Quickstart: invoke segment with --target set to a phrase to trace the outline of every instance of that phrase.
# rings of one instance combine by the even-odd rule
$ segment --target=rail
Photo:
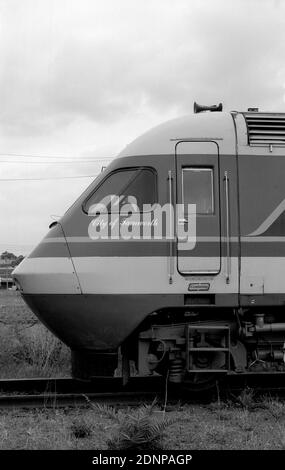
[[[113,378],[99,377],[89,382],[80,381],[69,378],[58,378],[16,379],[0,380],[0,408],[55,408],[59,407],[90,406],[89,402],[108,404],[117,407],[126,407],[137,406],[143,403],[150,403],[156,398],[159,405],[164,406],[166,393],[165,386],[165,380],[161,377],[145,378],[133,377],[127,386],[123,386],[122,378]],[[247,388],[253,388],[255,397],[263,397],[269,393],[270,397],[276,396],[280,399],[285,399],[284,373],[261,373],[233,374],[223,378],[213,389],[199,393],[188,390],[186,385],[180,384],[168,384],[167,405],[177,405],[177,403],[210,403],[219,399],[231,399],[239,394]]]

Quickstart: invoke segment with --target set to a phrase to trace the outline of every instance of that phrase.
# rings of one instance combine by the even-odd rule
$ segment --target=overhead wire
[[[20,154],[0,153],[0,163],[19,164],[27,164],[31,165],[38,164],[54,164],[58,165],[76,163],[74,164],[89,163],[97,163],[99,164],[103,162],[111,161],[114,159],[110,157],[103,157],[98,159],[90,157],[81,157],[77,158],[73,157],[56,156],[48,155]],[[56,180],[69,179],[92,178],[98,176],[98,174],[93,175],[83,175],[54,177],[24,178],[0,178],[0,182],[27,181],[39,181]],[[4,160],[1,158],[11,156],[12,157],[35,158],[40,158],[51,159],[50,161],[38,161],[16,160]],[[65,161],[53,161],[52,159],[68,159]]]
[[[0,152],[0,157],[13,157],[34,158],[41,158],[62,159],[66,159],[71,160],[69,159],[81,160],[90,159],[94,160],[95,156],[82,156],[78,155],[76,156],[72,155],[68,156],[52,155],[29,154],[15,153],[4,153]],[[110,157],[101,157],[96,160],[100,161],[111,160],[114,158]]]
[[[82,163],[100,163],[106,160],[79,160],[59,161],[24,161],[18,160],[14,161],[6,160],[1,160],[0,158],[0,163],[8,163],[13,164],[20,163],[25,165],[26,164],[50,164],[54,165],[55,164],[62,164],[77,163],[81,164]]]
[[[10,182],[11,181],[41,181],[54,180],[71,179],[90,178],[94,178],[98,176],[98,174],[94,174],[96,175],[87,175],[69,176],[55,177],[35,178],[0,178],[0,180],[1,182],[6,181]]]

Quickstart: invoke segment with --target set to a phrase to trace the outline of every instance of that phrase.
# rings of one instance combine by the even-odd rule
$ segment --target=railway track
[[[164,385],[164,381],[162,377],[159,376],[155,377],[132,377],[127,386],[124,386],[121,377],[97,377],[89,381],[79,380],[67,377],[65,378],[41,378],[19,379],[0,379],[0,395],[4,393],[12,393],[16,392],[21,393],[54,393],[63,394],[70,393],[79,394],[86,393],[131,392],[141,390],[142,392],[157,391]]]
[[[93,402],[109,404],[117,407],[136,406],[142,403],[151,402],[156,398],[160,404],[165,402],[165,380],[159,376],[154,377],[132,377],[127,386],[123,385],[121,378],[114,378],[98,377],[86,382],[69,378],[41,378],[0,380],[0,408],[28,408],[47,407],[88,406],[88,400]],[[266,394],[285,400],[285,381],[282,373],[265,374],[253,374],[227,376],[214,388],[206,392],[195,393],[181,389],[180,385],[168,384],[167,391],[168,395],[167,402],[209,403],[218,399],[224,399],[236,397],[248,387],[254,390],[254,394],[257,398]]]
[[[46,408],[85,406],[89,406],[88,400],[97,403],[102,403],[111,405],[117,407],[124,407],[137,406],[143,403],[150,402],[157,396],[153,393],[126,392],[122,392],[117,394],[111,393],[89,393],[88,395],[76,393],[70,394],[57,394],[53,393],[45,394],[38,394],[8,395],[0,396],[0,408],[37,408],[41,407]]]
[[[160,377],[154,380],[135,378],[125,387],[120,378],[113,378],[99,377],[91,381],[81,381],[70,378],[54,378],[18,379],[0,380],[0,408],[22,407],[26,408],[43,407],[88,406],[88,399],[95,402],[112,404],[114,406],[134,406],[146,402],[151,401],[156,397],[162,396],[162,381]]]

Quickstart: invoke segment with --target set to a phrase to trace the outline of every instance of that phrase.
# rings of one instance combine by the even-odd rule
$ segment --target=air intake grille
[[[285,146],[285,114],[259,113],[243,113],[246,121],[248,133],[248,141],[249,145],[270,145],[274,144],[280,146]]]

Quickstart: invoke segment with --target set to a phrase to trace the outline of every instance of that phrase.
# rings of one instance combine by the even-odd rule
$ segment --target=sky
[[[214,104],[222,102],[226,111],[257,107],[263,111],[285,112],[285,0],[128,0],[0,0],[0,252],[6,250],[25,255],[42,239],[55,216],[61,216],[101,170],[132,140],[150,128],[164,121],[193,112],[193,103]]]

